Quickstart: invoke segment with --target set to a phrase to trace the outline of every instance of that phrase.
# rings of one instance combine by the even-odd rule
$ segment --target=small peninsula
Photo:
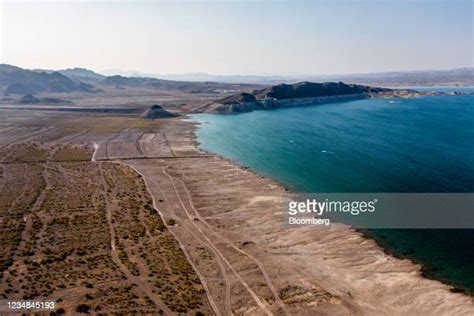
[[[269,109],[289,107],[358,100],[363,99],[380,97],[385,98],[405,98],[423,95],[440,94],[440,92],[422,91],[424,92],[408,89],[394,89],[368,86],[338,82],[315,83],[306,81],[293,84],[281,84],[261,89],[255,90],[250,93],[243,92],[213,101],[200,108],[198,112],[209,113],[234,113],[247,112],[255,110]]]

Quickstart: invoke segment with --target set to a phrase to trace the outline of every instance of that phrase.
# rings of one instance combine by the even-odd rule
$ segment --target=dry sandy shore
[[[260,176],[232,162],[214,155],[207,155],[198,150],[194,141],[194,124],[180,120],[171,120],[162,132],[168,142],[162,143],[163,159],[140,159],[123,161],[143,175],[157,207],[165,218],[173,218],[177,224],[170,228],[185,250],[204,284],[210,301],[216,314],[226,314],[347,315],[469,315],[474,313],[473,297],[450,292],[450,287],[437,281],[421,277],[420,267],[407,260],[397,259],[387,254],[373,241],[346,226],[338,225],[329,229],[316,229],[312,227],[291,228],[284,225],[282,202],[291,196],[282,186],[271,180]]]

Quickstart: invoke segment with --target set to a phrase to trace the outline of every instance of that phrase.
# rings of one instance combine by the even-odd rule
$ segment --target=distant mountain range
[[[100,92],[102,88],[109,87],[121,88],[132,87],[139,87],[155,89],[183,91],[190,93],[210,93],[239,91],[240,89],[255,88],[255,85],[235,84],[207,82],[173,81],[154,78],[140,77],[127,77],[119,75],[107,76],[82,68],[74,68],[55,71],[38,69],[30,70],[6,64],[0,64],[0,91],[5,95],[33,95],[39,93],[57,93],[82,92],[93,93]]]
[[[109,70],[102,72],[106,74],[118,74],[126,76],[145,77],[155,78],[171,80],[201,82],[212,81],[210,82],[239,83],[270,85],[282,83],[294,83],[304,81],[322,82],[333,81],[342,81],[356,84],[375,85],[391,87],[406,86],[474,86],[474,68],[470,67],[446,70],[429,70],[373,73],[341,75],[318,75],[296,76],[238,75],[215,75],[204,73],[172,74],[162,74],[146,73],[135,71]]]
[[[96,93],[107,87],[123,88],[130,87],[139,87],[155,89],[181,91],[189,93],[229,93],[243,91],[251,91],[261,86],[268,86],[283,83],[293,83],[302,81],[325,82],[330,81],[334,82],[343,81],[348,83],[372,86],[390,87],[411,86],[434,86],[438,85],[463,86],[474,86],[474,68],[468,68],[444,70],[376,73],[372,74],[293,77],[263,76],[217,76],[205,74],[159,75],[131,72],[125,72],[128,76],[116,73],[110,77],[84,68],[73,68],[55,71],[38,69],[30,70],[6,64],[0,64],[0,93],[7,95],[13,94],[20,95],[33,95],[39,93],[83,92],[90,93]]]
[[[64,75],[72,79],[77,81],[94,82],[98,82],[104,79],[106,76],[102,75],[90,70],[82,68],[68,68],[70,69],[61,70],[57,71]]]
[[[93,92],[93,86],[87,83],[80,81],[76,81],[68,77],[57,71],[48,72],[44,71],[35,71],[4,64],[0,64],[0,88],[5,95],[14,94],[25,95],[38,93],[39,92],[75,92],[73,91],[89,92]]]

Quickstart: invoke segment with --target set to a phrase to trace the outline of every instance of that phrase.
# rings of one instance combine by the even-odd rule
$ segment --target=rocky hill
[[[82,68],[76,68],[70,68],[57,71],[64,75],[76,81],[80,81],[90,83],[95,83],[104,79],[105,77],[106,76],[102,75],[90,70]]]
[[[252,102],[256,101],[256,99],[255,95],[248,93],[240,93],[238,94],[232,95],[230,96],[219,100],[220,103],[225,104],[231,104],[248,102]]]
[[[61,73],[55,71],[50,73],[46,72],[38,72],[0,63],[0,92],[2,92],[6,95],[15,94],[24,95],[45,92],[72,92],[76,91],[87,92],[91,92],[93,88],[91,85],[81,82],[76,82]]]
[[[258,99],[266,99],[270,98],[279,100],[284,99],[305,98],[342,95],[387,92],[392,91],[391,89],[366,86],[351,84],[346,84],[342,82],[327,82],[323,83],[303,82],[293,84],[281,84],[258,90],[253,91],[253,95]]]
[[[51,93],[90,92],[99,93],[111,88],[122,89],[143,89],[161,91],[173,91],[196,94],[215,94],[232,92],[249,91],[263,86],[257,85],[235,84],[231,84],[211,82],[194,82],[165,80],[146,77],[128,77],[119,75],[105,76],[83,68],[71,68],[57,71],[51,70],[38,69],[30,70],[10,65],[0,64],[0,94],[13,95],[24,95],[42,93]]]
[[[470,67],[465,68],[443,70],[431,70],[411,71],[389,72],[380,73],[358,74],[339,76],[328,76],[325,78],[320,78],[320,80],[341,80],[348,82],[369,85],[373,85],[395,87],[418,86],[474,86],[474,68]]]
[[[281,84],[261,89],[255,90],[251,93],[241,93],[213,101],[200,108],[198,112],[215,113],[225,113],[246,112],[259,109],[266,109],[306,105],[322,103],[337,102],[369,98],[374,97],[405,97],[418,95],[417,91],[405,89],[392,89],[350,84],[338,82],[314,83],[310,82],[302,82],[293,84]]]
[[[161,90],[178,91],[196,94],[203,93],[215,93],[219,91],[225,91],[232,90],[234,91],[254,89],[259,86],[240,84],[231,84],[211,82],[198,82],[176,81],[167,80],[145,77],[127,77],[119,75],[105,77],[105,78],[97,84],[108,86],[114,86],[119,88],[136,87],[151,88]]]
[[[171,112],[169,112],[164,109],[159,105],[156,104],[152,106],[141,115],[142,118],[153,119],[166,118],[175,117],[179,115]]]
[[[212,81],[226,83],[241,83],[267,85],[274,85],[282,83],[294,83],[303,81],[318,82],[337,82],[341,81],[364,85],[375,86],[396,87],[419,86],[474,86],[474,67],[466,67],[464,68],[442,70],[425,70],[369,73],[337,75],[302,75],[298,76],[270,75],[216,75],[204,73],[193,73],[173,75],[155,74],[147,74],[147,76],[157,78],[170,80],[193,81]]]

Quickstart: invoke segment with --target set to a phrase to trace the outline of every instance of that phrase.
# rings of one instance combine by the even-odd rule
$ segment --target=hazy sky
[[[1,5],[1,62],[28,68],[40,68],[57,69],[71,67],[84,67],[96,70],[117,69],[159,73],[175,73],[204,72],[216,74],[331,74],[423,69],[439,69],[472,66],[474,46],[473,31],[473,4],[472,0],[429,1],[421,0],[407,1],[359,0],[335,1],[224,1],[65,1],[43,2],[4,1]]]

